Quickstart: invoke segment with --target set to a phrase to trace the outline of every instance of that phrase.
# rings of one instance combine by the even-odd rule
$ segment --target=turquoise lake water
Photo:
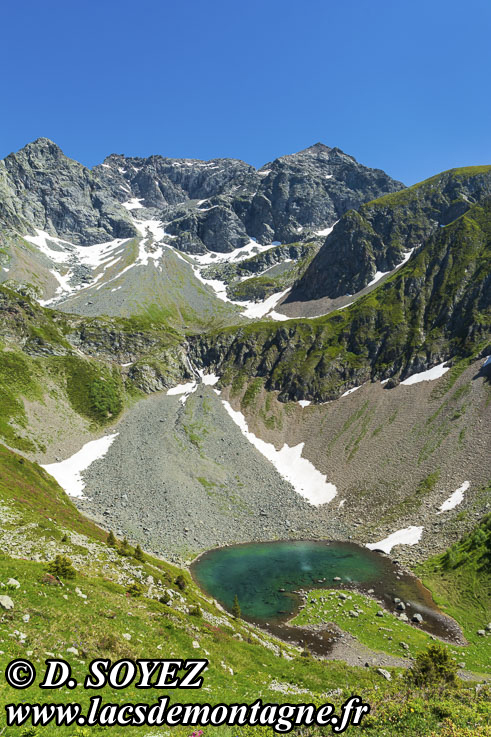
[[[298,609],[301,599],[295,592],[317,588],[336,589],[355,589],[370,594],[391,611],[395,611],[394,598],[399,597],[406,605],[409,618],[416,612],[421,613],[424,620],[422,628],[441,637],[450,638],[454,623],[439,611],[430,594],[417,578],[405,572],[388,557],[351,543],[326,541],[280,541],[265,543],[251,543],[215,549],[201,555],[191,566],[191,573],[200,587],[230,611],[237,594],[243,617],[261,625],[275,626],[284,624]]]

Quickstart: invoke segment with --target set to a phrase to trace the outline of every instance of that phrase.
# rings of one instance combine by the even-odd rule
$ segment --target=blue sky
[[[258,166],[282,154],[294,152],[319,141],[339,147],[366,165],[378,167],[409,184],[453,166],[491,163],[491,96],[490,92],[491,32],[491,3],[487,0],[301,0],[196,1],[136,0],[23,1],[6,3],[2,12],[0,158],[42,135],[57,141],[66,154],[91,167],[113,152],[142,156],[158,153],[169,156],[205,158],[238,157]]]

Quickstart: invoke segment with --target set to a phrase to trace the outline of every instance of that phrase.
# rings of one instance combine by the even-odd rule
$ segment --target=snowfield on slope
[[[406,386],[411,385],[425,381],[431,381],[440,378],[448,371],[450,367],[445,367],[445,362],[440,364],[422,372],[417,373],[412,375],[399,383]]]
[[[444,512],[449,511],[453,509],[460,504],[461,504],[464,498],[464,493],[469,489],[470,485],[470,481],[464,481],[462,485],[455,491],[442,503],[437,514],[441,514]]]
[[[409,526],[409,527],[399,530],[393,533],[386,538],[378,542],[366,544],[366,547],[371,550],[381,550],[386,553],[389,554],[395,545],[415,545],[420,541],[424,527],[420,526]]]
[[[413,252],[414,252],[415,248],[412,248],[404,254],[402,261],[393,269],[389,271],[385,272],[381,272],[377,271],[371,281],[367,284],[365,288],[372,286],[389,274],[397,270],[403,266],[409,259]]]
[[[271,462],[282,477],[291,483],[295,490],[313,506],[318,506],[329,502],[337,495],[337,489],[335,485],[327,481],[327,477],[318,471],[308,459],[302,457],[304,442],[292,447],[285,444],[281,450],[277,451],[273,444],[268,443],[262,440],[249,431],[245,416],[239,411],[235,411],[226,400],[222,400],[223,406],[246,438]]]
[[[83,493],[85,485],[81,474],[95,461],[104,457],[115,439],[119,433],[114,433],[86,443],[78,452],[63,461],[40,466],[53,477],[69,496],[83,498]]]

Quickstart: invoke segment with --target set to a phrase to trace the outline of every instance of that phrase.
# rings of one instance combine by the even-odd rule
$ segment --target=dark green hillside
[[[491,318],[491,203],[477,205],[448,225],[439,229],[410,261],[379,287],[347,308],[313,320],[294,319],[280,325],[273,323],[256,323],[240,329],[202,337],[194,345],[197,357],[223,374],[223,383],[231,383],[238,373],[264,377],[267,389],[279,390],[283,398],[293,399],[308,398],[321,401],[334,398],[347,388],[368,381],[393,377],[397,380],[453,357],[462,358],[479,354],[489,343]]]
[[[319,299],[326,296],[333,298],[357,292],[367,285],[376,272],[388,272],[402,262],[404,252],[418,247],[441,226],[446,226],[469,210],[475,204],[483,203],[491,194],[491,166],[477,166],[449,170],[404,190],[384,196],[361,206],[357,211],[351,210],[343,216],[289,296],[288,301]]]

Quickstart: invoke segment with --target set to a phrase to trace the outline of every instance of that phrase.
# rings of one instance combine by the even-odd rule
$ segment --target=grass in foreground
[[[458,621],[468,642],[465,659],[468,668],[484,673],[491,662],[491,633],[485,629],[491,621],[491,514],[488,514],[472,532],[450,548],[445,554],[433,557],[416,568],[416,572],[431,591],[438,606],[446,613]],[[487,633],[483,636],[477,633],[483,630]]]
[[[476,735],[487,735],[484,726],[491,719],[489,693],[484,687],[477,695],[473,686],[450,690],[411,687],[398,669],[391,669],[392,681],[388,682],[372,668],[351,668],[342,663],[303,657],[297,649],[275,640],[254,627],[221,611],[195,587],[187,572],[145,554],[136,558],[134,549],[124,556],[104,540],[105,534],[81,516],[52,479],[28,461],[5,449],[0,456],[2,527],[0,534],[0,580],[4,585],[3,592],[14,600],[14,609],[0,611],[0,671],[15,657],[29,658],[41,674],[47,657],[63,657],[71,664],[74,676],[81,684],[91,658],[209,658],[209,665],[201,691],[142,691],[132,686],[120,691],[107,687],[99,692],[105,703],[154,703],[160,695],[170,695],[171,702],[252,703],[258,698],[275,703],[323,703],[330,700],[338,707],[355,692],[373,707],[361,731],[376,737],[417,737],[440,732],[444,718],[450,719],[447,735],[466,735],[465,728],[472,724]],[[80,701],[86,710],[91,694],[81,688],[46,691],[33,686],[21,692],[12,690],[3,679],[0,683],[0,705],[23,701],[46,703]],[[63,734],[69,737],[87,737],[108,733],[107,728],[64,728],[51,725],[33,732],[11,727],[6,734],[11,737]],[[71,558],[77,577],[59,582],[46,577],[48,562],[61,554]],[[125,727],[125,735],[188,737],[191,728],[150,728]],[[204,733],[223,737],[272,735],[272,728],[205,728]],[[330,728],[298,731],[304,735],[332,734]],[[5,586],[11,577],[19,581],[19,586]]]

